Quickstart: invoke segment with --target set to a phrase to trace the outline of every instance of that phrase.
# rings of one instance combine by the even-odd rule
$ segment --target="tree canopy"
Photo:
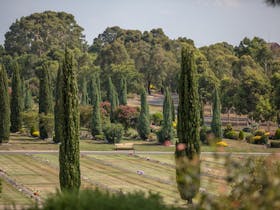
[[[42,13],[34,13],[26,17],[22,17],[18,20],[17,20],[10,26],[9,30],[5,35],[5,42],[4,46],[7,53],[12,55],[16,54],[21,55],[25,53],[31,53],[37,55],[41,55],[50,51],[54,49],[64,49],[66,46],[72,48],[82,48],[85,46],[85,42],[83,34],[82,35],[83,28],[78,25],[75,20],[73,15],[63,12],[46,11]]]

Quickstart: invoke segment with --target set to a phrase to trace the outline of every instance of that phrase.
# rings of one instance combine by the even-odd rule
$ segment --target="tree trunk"
[[[150,87],[151,83],[152,82],[148,81],[148,87],[147,85],[148,94],[151,95],[151,91]]]

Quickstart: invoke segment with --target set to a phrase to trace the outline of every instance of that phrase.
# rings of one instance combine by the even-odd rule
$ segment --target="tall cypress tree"
[[[22,88],[20,75],[18,63],[14,61],[12,64],[13,75],[12,78],[12,87],[11,102],[10,104],[11,108],[11,112],[10,116],[11,126],[10,131],[13,132],[18,132],[22,125],[22,118],[21,114],[22,110],[22,96],[23,98],[22,92]]]
[[[95,137],[95,135],[100,135],[102,132],[101,113],[100,112],[100,96],[99,89],[97,84],[97,80],[93,80],[93,110],[92,121],[92,125],[91,132],[93,137]]]
[[[200,108],[198,90],[196,65],[195,64],[194,49],[184,47],[182,50],[182,57],[181,70],[179,82],[179,95],[178,118],[178,123],[177,130],[179,142],[176,143],[176,150],[175,154],[176,164],[176,179],[181,198],[188,201],[188,203],[192,203],[192,199],[198,192],[200,184],[200,166],[199,162],[200,148],[199,139],[200,119]]]
[[[99,96],[99,101],[102,102],[101,91],[100,76],[100,74],[98,73],[96,73],[96,82],[98,90]]]
[[[204,126],[204,104],[203,100],[200,100],[200,120],[201,118],[200,125],[203,126]]]
[[[59,173],[60,185],[62,191],[71,190],[79,190],[81,182],[80,177],[80,163],[79,159],[80,155],[79,146],[79,108],[78,89],[76,75],[76,69],[74,69],[73,58],[72,54],[67,50],[65,50],[65,57],[63,61],[62,66],[58,74],[58,82],[60,90],[58,91],[57,100],[57,105],[59,108],[59,112],[56,112],[57,116],[57,121],[61,123],[62,132],[56,133],[56,138],[61,138],[57,140],[61,143],[59,153],[59,159],[60,169]]]
[[[8,81],[6,71],[4,68],[4,66],[0,66],[0,144],[9,140],[10,132],[10,103],[8,89]]]
[[[85,78],[83,78],[81,82],[81,105],[87,105],[88,103],[88,95],[87,86],[87,82]]]
[[[212,131],[217,139],[222,139],[221,121],[221,106],[219,94],[217,87],[216,87],[214,91],[213,98],[214,96],[213,107],[213,114],[212,118],[211,127]]]
[[[95,87],[95,83],[98,89],[99,96],[99,100],[101,103],[101,97],[100,82],[100,78],[99,74],[95,72],[96,73],[93,73],[92,77],[89,84],[89,89],[88,94],[91,106],[92,105],[94,104],[94,87],[95,89],[94,85]]]
[[[159,141],[162,143],[167,140],[172,140],[173,138],[172,120],[172,100],[169,89],[167,88],[163,91],[165,92],[165,96],[163,106],[163,124],[161,129],[158,135],[159,135]]]
[[[171,102],[172,108],[171,106],[172,112],[172,121],[175,121],[176,120],[175,107],[174,102],[171,96]]]
[[[110,118],[111,122],[115,122],[115,118],[114,113],[117,108],[119,105],[118,95],[115,87],[113,83],[112,82],[111,77],[109,77],[108,80],[108,91],[107,96],[111,106],[110,114]]]
[[[138,128],[137,128],[139,135],[143,140],[147,139],[149,134],[150,134],[150,123],[149,108],[147,102],[146,91],[143,89],[141,93],[141,108],[138,123]]]
[[[126,79],[122,77],[120,81],[120,94],[119,99],[120,105],[127,105],[127,84]]]
[[[24,111],[27,111],[31,109],[33,104],[33,101],[31,92],[29,88],[29,86],[28,88],[25,84],[24,100]]]
[[[42,69],[40,73],[39,80],[40,78],[39,98],[39,113],[40,115],[39,124],[40,138],[43,139],[48,138],[50,134],[48,134],[48,130],[47,128],[46,121],[43,120],[44,116],[42,115],[47,115],[53,113],[53,98],[51,84],[50,72],[49,72],[47,64],[43,64]]]
[[[55,128],[55,135],[54,142],[58,144],[63,137],[63,125],[64,113],[62,95],[62,90],[61,88],[63,84],[61,80],[62,78],[62,66],[60,63],[59,68],[57,74],[56,80],[55,95],[55,106],[54,110]]]

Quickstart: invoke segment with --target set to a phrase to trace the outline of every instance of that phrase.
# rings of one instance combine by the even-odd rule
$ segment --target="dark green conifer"
[[[28,86],[25,85],[24,100],[24,111],[28,111],[32,108],[33,102],[33,100],[31,92]]]
[[[140,138],[144,140],[148,139],[148,135],[150,134],[150,123],[149,108],[147,102],[146,92],[144,88],[141,93],[141,108],[139,117],[138,122],[138,128],[137,128]]]
[[[172,120],[173,122],[176,121],[176,118],[175,109],[174,101],[171,96],[171,104],[172,102],[171,106],[172,105],[171,109],[172,107]]]
[[[43,64],[42,69],[39,76],[40,81],[39,96],[39,116],[40,114],[39,124],[40,138],[43,139],[48,138],[51,134],[49,129],[47,129],[46,121],[43,120],[44,116],[42,115],[48,115],[53,113],[53,99],[51,81],[49,69],[47,64]]]
[[[101,91],[100,76],[100,74],[98,73],[96,73],[96,82],[98,89],[99,97],[99,101],[102,102]]]
[[[127,84],[126,79],[122,77],[120,81],[120,94],[119,99],[120,105],[127,105]]]
[[[59,159],[60,169],[59,174],[60,186],[62,191],[79,190],[81,182],[80,175],[80,163],[79,159],[80,155],[79,146],[79,108],[78,89],[76,75],[76,69],[74,69],[73,58],[72,54],[67,50],[65,50],[65,57],[63,61],[62,66],[59,71],[57,80],[59,81],[58,84],[60,89],[57,93],[57,102],[58,111],[56,111],[57,118],[57,122],[61,123],[61,126],[59,128],[62,132],[56,133],[56,137],[61,144],[59,151]]]
[[[107,96],[111,106],[110,114],[110,118],[111,122],[115,122],[115,115],[114,117],[115,111],[119,105],[118,95],[115,87],[113,83],[112,82],[111,77],[109,77],[108,80],[108,91]]]
[[[217,88],[215,88],[213,96],[214,99],[213,104],[213,113],[211,125],[211,129],[217,139],[222,139],[221,121],[221,105],[220,100],[219,93]]]
[[[6,71],[4,67],[0,65],[0,144],[4,142],[8,142],[10,134],[10,102],[8,90],[8,82],[7,75]]]
[[[19,69],[18,63],[14,61],[12,64],[12,69],[13,73],[12,78],[12,87],[11,102],[10,104],[11,108],[11,112],[10,116],[11,126],[10,131],[13,132],[18,132],[22,125],[22,118],[21,114],[22,110],[22,96],[23,98],[21,81]]]
[[[87,82],[85,78],[83,78],[81,82],[81,105],[87,105],[88,103],[88,95],[87,86]]]
[[[167,140],[172,140],[173,138],[172,118],[172,100],[169,89],[167,87],[164,92],[165,92],[165,96],[163,106],[163,121],[161,129],[158,134],[159,140],[162,143]]]
[[[97,136],[95,135],[100,135],[102,132],[101,113],[100,110],[100,96],[99,89],[97,84],[97,80],[93,80],[93,100],[93,108],[92,123],[92,127],[91,132],[93,137]]]
[[[195,61],[194,49],[183,47],[181,59],[182,59],[178,91],[179,92],[178,121],[177,130],[179,142],[176,143],[176,150],[175,154],[176,166],[176,179],[181,198],[188,201],[188,203],[192,203],[192,199],[198,192],[200,184],[200,166],[199,162],[200,148],[199,139],[200,119],[200,109],[197,79],[197,73]]]
[[[54,142],[58,144],[63,137],[63,119],[64,117],[62,91],[61,86],[62,88],[62,80],[61,82],[62,76],[62,64],[60,64],[59,67],[57,74],[56,80],[55,93],[55,105],[54,110],[55,128],[55,135]]]
[[[203,126],[204,126],[204,104],[202,100],[200,100],[200,117],[201,121],[200,119],[200,125]]]

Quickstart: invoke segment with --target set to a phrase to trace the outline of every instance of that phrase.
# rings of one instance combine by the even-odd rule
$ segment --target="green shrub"
[[[22,118],[24,127],[28,129],[26,130],[31,130],[32,126],[33,127],[35,131],[36,130],[40,129],[38,127],[39,117],[38,112],[31,111],[29,112],[22,112]]]
[[[235,131],[231,130],[232,131],[228,131],[228,132],[224,134],[224,137],[229,139],[238,140],[239,136],[239,133]]]
[[[239,140],[244,140],[245,136],[243,131],[241,130],[239,133]]]
[[[274,137],[274,139],[280,139],[280,128],[276,129]]]
[[[163,121],[163,116],[162,112],[157,112],[151,115],[151,123],[154,125],[160,126],[162,121]]]
[[[280,200],[280,167],[279,162],[275,161],[275,157],[261,158],[254,157],[250,158],[243,158],[242,162],[240,159],[234,160],[230,156],[226,162],[226,169],[230,172],[227,177],[227,186],[231,186],[229,193],[222,193],[218,196],[211,195],[211,193],[202,193],[198,202],[191,210],[204,210],[208,209],[219,210],[235,210],[239,209],[246,210],[251,210],[264,209],[269,210],[280,209],[280,205],[278,201]]]
[[[121,140],[123,136],[124,130],[123,126],[120,124],[115,124],[114,123],[110,124],[111,125],[105,127],[103,133],[104,131],[105,138],[108,142],[109,143],[113,144],[115,143],[119,143]]]
[[[162,128],[156,132],[157,139],[159,143],[164,143],[166,141],[172,141],[173,139],[174,133],[175,135],[175,131],[172,127],[171,129],[171,133],[164,132],[166,131]]]
[[[250,134],[252,135],[245,136],[247,137],[245,138],[247,143],[253,143],[253,139],[254,135]]]
[[[138,138],[138,133],[136,129],[130,128],[125,132],[124,136],[128,138],[134,139]]]
[[[268,136],[267,135],[263,135],[262,137],[261,135],[261,144],[267,144],[268,142]]]
[[[151,141],[156,141],[157,139],[157,135],[154,133],[150,133],[148,136],[148,140]]]
[[[78,194],[74,192],[58,193],[48,198],[44,203],[42,207],[35,206],[28,210],[60,210],[64,209],[71,210],[174,210],[177,208],[164,205],[162,199],[159,195],[155,194],[150,194],[146,197],[144,193],[139,192],[123,194],[125,193],[118,193],[112,194],[107,192],[103,192],[98,190],[86,190],[78,192],[80,193]]]
[[[36,130],[34,125],[32,125],[30,129],[30,135],[32,135]]]
[[[46,115],[44,114],[40,114],[39,117],[39,124],[40,134],[40,138],[46,139],[44,138],[49,138],[53,137],[54,123],[54,116],[51,114]]]
[[[278,140],[271,140],[270,143],[271,148],[280,148],[280,141]]]
[[[207,138],[207,132],[208,130],[206,126],[203,126],[200,131],[200,141],[205,144],[207,144],[208,143]]]
[[[258,135],[256,136],[251,135],[251,136],[246,137],[246,141],[249,143],[254,144],[267,144],[268,142],[268,136],[265,135],[259,136]]]
[[[227,135],[225,134],[232,131],[233,129],[231,124],[227,124],[227,125],[223,132],[223,136]]]
[[[92,106],[86,105],[85,106],[81,106],[79,107],[80,115],[80,126],[85,128],[89,129],[91,128],[92,118],[92,111],[93,113],[92,108],[93,110]]]
[[[104,135],[100,134],[101,135],[95,135],[94,139],[95,138],[97,140],[104,140],[105,139]]]
[[[139,111],[138,113],[137,108],[125,105],[121,105],[116,109],[115,114],[117,121],[123,125],[125,130],[127,131],[129,127],[133,127],[134,128],[136,127],[137,119],[139,115]]]

